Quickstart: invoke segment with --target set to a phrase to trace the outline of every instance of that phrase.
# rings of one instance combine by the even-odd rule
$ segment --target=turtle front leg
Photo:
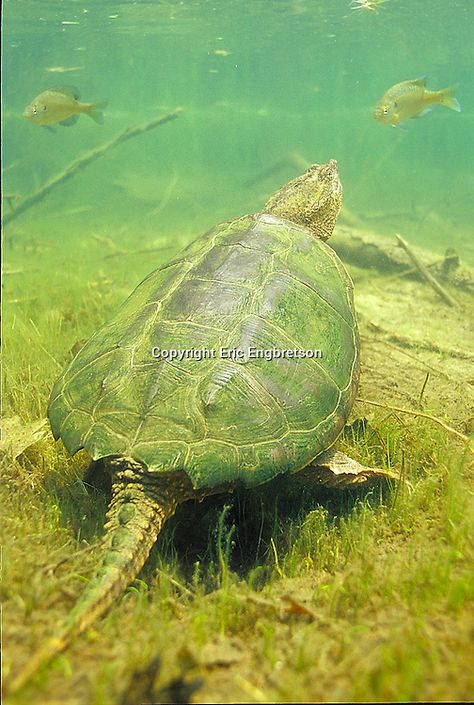
[[[308,483],[313,482],[325,486],[338,488],[342,489],[350,486],[363,484],[372,480],[383,479],[399,480],[398,476],[390,471],[379,468],[372,468],[361,464],[345,454],[332,448],[320,455],[299,473]]]

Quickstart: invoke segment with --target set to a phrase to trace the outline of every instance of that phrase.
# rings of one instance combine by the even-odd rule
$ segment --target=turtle
[[[101,460],[111,477],[112,491],[102,541],[102,560],[93,578],[55,635],[36,653],[16,678],[13,690],[21,687],[39,667],[63,649],[111,606],[142,568],[163,525],[181,502],[264,483],[284,473],[309,472],[316,478],[323,467],[338,476],[358,475],[362,467],[334,448],[354,402],[358,385],[360,349],[351,278],[337,255],[326,242],[332,232],[342,203],[342,188],[335,159],[323,164],[313,164],[301,175],[285,184],[268,200],[262,211],[219,224],[189,245],[175,259],[153,271],[137,287],[113,317],[94,334],[65,369],[51,391],[48,413],[54,437],[61,440],[71,455],[84,448],[95,461]]]

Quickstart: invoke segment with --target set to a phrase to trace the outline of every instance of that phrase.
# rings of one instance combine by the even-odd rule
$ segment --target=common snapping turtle
[[[336,473],[357,473],[361,466],[331,449],[344,426],[355,398],[359,371],[359,341],[353,305],[351,280],[334,251],[325,242],[332,232],[342,201],[342,189],[334,159],[323,165],[315,165],[277,191],[261,212],[220,224],[186,248],[178,258],[154,271],[137,287],[112,320],[96,332],[58,379],[51,394],[48,411],[54,436],[61,439],[71,455],[84,447],[95,460],[103,459],[112,481],[112,495],[105,527],[102,564],[58,632],[30,661],[14,682],[16,688],[107,609],[141,570],[163,524],[183,501],[233,489],[236,485],[255,486],[283,473],[295,473],[307,467],[316,474],[322,465]]]

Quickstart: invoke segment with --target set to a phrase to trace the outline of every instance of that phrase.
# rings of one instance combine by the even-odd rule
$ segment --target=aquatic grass
[[[287,498],[280,492],[265,504],[252,493],[236,499],[237,505],[247,507],[239,525],[228,501],[216,512],[208,502],[216,523],[201,543],[207,559],[194,562],[191,581],[185,580],[178,550],[180,526],[175,524],[161,538],[150,565],[142,572],[144,581],[129,588],[120,605],[65,655],[60,657],[36,682],[36,689],[69,678],[80,653],[100,653],[106,640],[114,643],[113,658],[96,666],[92,691],[106,703],[113,683],[124,683],[122,659],[127,673],[143,659],[142,649],[151,656],[161,652],[168,658],[170,641],[185,644],[196,654],[219,633],[223,639],[252,639],[251,656],[259,663],[258,672],[266,679],[282,661],[278,679],[265,691],[270,699],[284,700],[291,690],[293,698],[310,699],[320,692],[312,685],[324,667],[333,676],[324,675],[325,693],[335,697],[391,697],[396,691],[412,697],[415,692],[434,692],[427,687],[427,673],[442,672],[441,655],[436,647],[426,648],[426,637],[442,614],[446,623],[451,613],[458,619],[472,604],[472,575],[467,568],[467,546],[472,546],[473,522],[465,516],[462,498],[465,494],[462,458],[451,457],[449,464],[431,469],[433,474],[423,476],[393,504],[394,487],[384,496],[373,490],[368,496],[352,498],[346,492],[342,517],[334,511],[336,500],[332,491],[326,495],[326,506],[314,506],[316,494],[308,490],[294,513],[287,503],[295,499],[289,488]],[[259,587],[259,593],[276,606],[271,612],[241,598],[251,588],[245,578],[263,567],[255,563],[237,578],[231,545],[249,530],[245,520],[258,523],[263,537],[269,525],[277,547],[280,571],[276,569],[273,552],[266,546],[267,579]],[[76,487],[67,500],[48,490],[40,500],[42,522],[33,531],[51,547],[51,536],[71,535],[61,518],[69,502],[85,501],[83,491]],[[292,617],[291,637],[278,595],[284,590],[291,592],[302,584],[306,602],[324,620],[335,620],[318,638],[313,626]],[[45,580],[49,597],[58,593],[58,577],[65,575],[67,584],[77,593],[76,571],[90,573],[95,561],[93,553],[74,558]],[[155,566],[191,591],[192,596],[181,593],[172,582],[154,571]],[[34,618],[45,593],[41,590],[28,610]],[[439,432],[439,445],[431,447],[440,457],[443,453],[444,440]],[[21,500],[26,507],[37,494],[32,490]],[[443,476],[450,487],[446,494],[438,490]],[[346,677],[340,663],[348,670],[359,674],[355,680]],[[171,661],[179,671],[179,658],[174,647]],[[404,525],[403,518],[414,513],[417,519]],[[92,514],[100,492],[90,498]],[[379,634],[381,646],[374,645],[374,634]],[[31,539],[31,534],[24,535],[25,550]],[[280,509],[275,530],[275,505]],[[65,489],[75,473],[63,481]],[[397,668],[395,681],[388,674]],[[296,684],[292,672],[301,676]],[[101,639],[91,637],[96,629]],[[377,614],[377,626],[371,624]],[[459,635],[454,643],[463,643]]]

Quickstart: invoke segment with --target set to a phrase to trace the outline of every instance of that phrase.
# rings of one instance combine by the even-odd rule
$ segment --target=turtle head
[[[305,172],[282,187],[267,201],[263,212],[278,216],[309,228],[315,236],[323,240],[328,239],[331,235],[342,204],[342,186],[339,179],[336,160],[330,160],[322,165],[314,164]]]

